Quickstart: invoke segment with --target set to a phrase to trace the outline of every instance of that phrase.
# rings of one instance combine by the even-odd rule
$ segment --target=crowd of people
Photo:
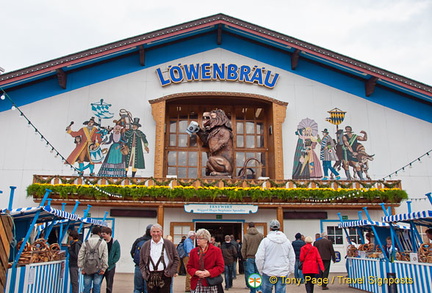
[[[327,237],[326,233],[316,234],[314,243],[311,236],[306,237],[298,232],[295,236],[295,240],[291,242],[281,230],[280,222],[274,218],[269,225],[269,233],[265,236],[259,231],[253,222],[248,223],[248,230],[243,236],[243,242],[235,239],[233,235],[225,235],[219,244],[206,228],[188,232],[176,247],[169,235],[163,237],[163,227],[158,224],[148,224],[144,235],[136,239],[131,248],[130,254],[135,264],[134,277],[134,293],[173,293],[173,278],[179,275],[186,275],[185,280],[184,291],[192,293],[220,293],[230,289],[237,276],[237,266],[240,274],[244,274],[245,287],[252,293],[282,293],[286,291],[286,283],[284,279],[293,274],[295,278],[305,284],[306,292],[313,292],[316,278],[328,278],[331,261],[336,261],[333,243]],[[93,227],[90,238],[84,242],[80,242],[78,233],[74,231],[69,232],[70,240],[69,251],[70,259],[69,264],[72,293],[79,292],[78,280],[80,270],[84,278],[84,293],[99,293],[104,279],[106,280],[106,293],[112,292],[116,265],[120,258],[120,243],[112,237],[112,230],[107,227]],[[260,282],[254,283],[249,280],[256,276],[260,277]],[[325,291],[329,289],[323,281],[321,288]]]

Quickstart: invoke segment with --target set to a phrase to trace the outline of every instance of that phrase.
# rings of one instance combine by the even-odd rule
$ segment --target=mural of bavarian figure
[[[143,149],[149,154],[148,142],[145,135],[142,131],[138,129],[141,125],[139,122],[140,118],[134,118],[133,122],[131,123],[132,129],[127,130],[124,134],[124,138],[125,138],[127,142],[126,144],[129,150],[126,159],[126,174],[130,167],[132,170],[132,177],[135,177],[136,173],[138,169],[145,169],[145,163]]]
[[[320,162],[318,157],[315,152],[315,149],[318,143],[318,124],[313,120],[309,118],[304,118],[306,119],[301,120],[299,124],[295,133],[298,137],[298,140],[295,154],[294,155],[294,161],[292,177],[294,179],[322,179],[322,171]]]
[[[228,118],[223,110],[219,109],[216,109],[209,112],[204,112],[203,115],[202,129],[197,126],[190,132],[195,132],[203,143],[203,147],[208,147],[208,153],[207,151],[208,160],[206,166],[206,176],[232,176],[233,172],[233,138],[231,122]],[[197,124],[196,122],[192,122],[188,129]]]
[[[100,132],[98,128],[99,124],[95,122],[94,117],[91,117],[89,120],[84,122],[85,127],[83,127],[77,131],[72,131],[71,126],[73,122],[66,128],[66,132],[75,138],[75,142],[76,146],[65,162],[72,165],[76,162],[80,163],[79,164],[79,174],[82,175],[85,169],[89,168],[90,172],[90,176],[94,176],[94,163],[101,163],[102,156],[99,145],[102,141],[102,137]],[[87,161],[87,165],[83,164]]]
[[[104,177],[125,177],[126,175],[125,164],[124,160],[125,154],[128,154],[128,150],[125,146],[126,140],[124,139],[122,131],[123,127],[118,124],[116,124],[109,135],[108,139],[105,139],[102,144],[107,145],[111,144],[99,171],[97,176]]]
[[[342,147],[343,154],[342,165],[345,171],[348,180],[353,179],[350,174],[349,168],[351,165],[354,169],[354,177],[356,173],[360,180],[364,180],[363,173],[364,172],[369,180],[371,180],[367,172],[368,170],[368,161],[372,161],[374,155],[370,155],[366,153],[363,145],[358,141],[367,141],[368,137],[366,131],[359,131],[364,135],[361,136],[354,134],[351,126],[345,126],[345,133],[342,137],[343,144]]]

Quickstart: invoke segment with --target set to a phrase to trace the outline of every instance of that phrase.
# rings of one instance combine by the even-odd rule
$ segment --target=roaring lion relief
[[[208,160],[206,166],[206,176],[232,176],[233,170],[233,137],[231,123],[224,111],[220,109],[216,109],[209,112],[204,112],[203,115],[202,129],[197,127],[194,130],[203,143],[203,147],[208,147]]]

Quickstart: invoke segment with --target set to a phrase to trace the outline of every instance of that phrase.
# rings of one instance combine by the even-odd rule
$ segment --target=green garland
[[[222,188],[201,186],[196,188],[192,186],[177,186],[172,188],[168,186],[157,186],[129,185],[125,186],[121,185],[96,185],[109,194],[115,195],[124,200],[169,200],[198,201],[214,201],[218,200],[239,202],[244,201],[264,201],[311,202],[321,201],[328,202],[340,202],[353,201],[361,199],[366,199],[370,201],[377,200],[384,202],[398,203],[408,198],[407,194],[404,190],[392,188],[393,189],[345,189],[317,188],[293,188],[231,187],[224,187]],[[41,198],[45,194],[46,188],[52,190],[52,195],[56,195],[61,198],[68,199],[72,198],[77,199],[83,198],[98,199],[114,199],[90,185],[56,184],[57,185],[36,183],[27,187],[27,195],[37,198]]]

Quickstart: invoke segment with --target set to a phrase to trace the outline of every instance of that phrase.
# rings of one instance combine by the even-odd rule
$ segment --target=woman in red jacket
[[[309,236],[305,238],[306,244],[301,248],[300,253],[300,262],[303,263],[303,267],[302,271],[304,275],[306,291],[308,293],[313,293],[314,287],[313,279],[317,278],[317,274],[324,270],[324,265],[320,255],[318,249],[310,244],[313,242],[312,238]],[[328,288],[327,286],[322,288]]]
[[[211,236],[208,230],[204,229],[199,229],[196,233],[197,247],[191,250],[189,260],[187,264],[187,271],[192,276],[191,281],[191,293],[199,293],[203,292],[210,293],[217,293],[222,286],[222,284],[210,286],[206,280],[207,276],[212,278],[221,275],[224,270],[224,261],[221,250],[220,248],[216,247],[210,243]]]

